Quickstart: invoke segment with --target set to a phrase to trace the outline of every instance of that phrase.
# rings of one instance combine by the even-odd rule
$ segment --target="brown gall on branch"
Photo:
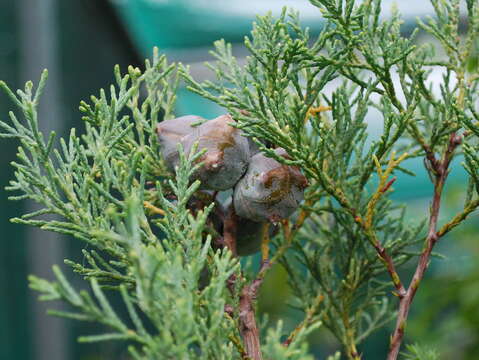
[[[194,125],[202,121],[206,120],[196,115],[188,115],[169,120],[165,120],[157,124],[156,132],[157,132],[158,139],[161,149],[162,156],[170,170],[173,171],[174,167],[178,165],[179,157],[177,145],[181,141],[183,137],[191,133],[194,129]]]
[[[274,159],[267,157],[260,152],[252,157],[247,172],[234,188],[234,204],[237,214],[242,217],[259,222],[278,222],[282,219],[288,218],[298,207],[304,196],[304,190],[309,184],[298,168],[281,164]],[[286,152],[279,148],[275,150],[277,155],[282,156],[286,156]]]
[[[177,146],[178,142],[183,145],[184,151],[188,154],[197,142],[199,150],[206,149],[206,153],[197,161],[204,163],[197,171],[192,178],[201,180],[202,188],[221,191],[232,188],[245,173],[251,156],[250,141],[242,135],[242,131],[232,126],[234,120],[228,115],[223,115],[211,120],[202,122],[202,117],[190,116],[164,121],[158,124],[157,131],[163,157],[171,171],[178,165],[179,157]],[[199,120],[201,123],[196,127]]]
[[[277,252],[272,260],[275,262],[291,244],[291,231],[287,220],[283,220],[296,210],[303,197],[304,189],[307,185],[307,180],[296,167],[283,165],[272,159],[260,154],[250,157],[248,152],[249,171],[255,170],[253,177],[257,185],[250,197],[244,196],[244,187],[236,186],[234,194],[234,201],[225,209],[221,206],[217,206],[222,224],[223,236],[219,236],[214,242],[215,246],[228,248],[235,257],[262,250],[262,264],[257,276],[249,284],[245,284],[239,294],[236,294],[238,275],[233,275],[229,278],[227,287],[233,297],[239,296],[239,329],[244,345],[244,352],[247,357],[256,360],[262,358],[260,346],[259,333],[256,322],[254,304],[265,275],[272,265],[269,259],[269,237],[274,234],[275,228],[268,223],[282,221],[286,242]],[[221,133],[221,128],[228,116],[224,116],[204,123],[195,128],[190,124],[186,125],[191,131],[182,137],[170,129],[180,128],[184,134],[185,127],[167,123],[164,127],[158,125],[158,134],[165,149],[172,149],[171,143],[179,141],[183,144],[186,151],[196,142],[208,150],[202,158],[203,166],[199,171],[204,171],[209,181],[219,160],[225,160],[226,152],[221,154],[218,150],[221,146],[223,150],[233,143],[244,142],[243,148],[249,150],[249,141],[242,135],[237,142],[232,136],[240,130],[227,125],[227,133]],[[177,154],[173,153],[170,157],[170,167],[175,164]],[[234,313],[234,309],[230,306],[225,309],[226,315]],[[277,149],[277,155],[287,156],[285,150]],[[306,217],[302,211],[298,224],[303,222]],[[240,213],[243,209],[249,209],[248,217]],[[261,216],[250,216],[254,211]],[[243,179],[249,179],[247,173]],[[222,226],[213,226],[219,230]],[[242,357],[242,350],[237,347]],[[191,124],[194,119],[188,118]],[[202,180],[201,174],[196,176]],[[237,203],[241,211],[237,211]],[[221,190],[217,186],[214,190]],[[148,204],[150,209],[154,205]],[[170,122],[179,122],[176,119]]]

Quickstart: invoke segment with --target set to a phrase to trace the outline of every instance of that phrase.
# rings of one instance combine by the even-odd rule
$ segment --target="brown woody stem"
[[[292,230],[288,220],[283,220],[282,223],[284,234],[284,244],[279,248],[271,259],[265,258],[264,252],[260,270],[255,279],[248,285],[243,288],[240,295],[240,332],[244,342],[247,355],[253,360],[262,360],[259,337],[259,332],[256,323],[254,311],[254,302],[265,277],[270,268],[272,267],[290,246],[295,232],[299,229],[307,217],[307,213],[302,210],[292,232]]]
[[[232,252],[235,257],[237,256],[236,233],[237,229],[237,225],[236,214],[232,205],[228,210],[223,224],[224,228],[223,240],[227,248]]]
[[[240,353],[243,358],[254,360],[262,360],[259,333],[256,322],[254,304],[257,295],[258,289],[263,279],[256,279],[250,283],[244,286],[239,295],[239,330],[244,344],[244,348]],[[237,230],[237,218],[233,206],[230,206],[224,220],[224,230],[223,237],[224,245],[230,249],[234,256],[237,256],[236,236]],[[235,285],[237,278],[234,273],[228,280],[228,288],[232,296],[236,296]],[[263,266],[268,266],[266,261]]]
[[[282,224],[284,235],[284,242],[276,252],[274,256],[270,259],[268,249],[269,241],[268,230],[269,226],[264,226],[263,230],[262,249],[262,260],[260,269],[255,279],[243,287],[239,295],[239,331],[244,344],[244,354],[240,355],[249,359],[254,360],[262,360],[259,330],[256,321],[254,304],[261,286],[266,275],[269,270],[279,259],[291,245],[292,240],[295,234],[303,224],[310,213],[302,209],[294,226],[290,226],[288,219],[282,220]],[[237,216],[235,213],[233,206],[230,206],[224,220],[224,227],[223,242],[237,257],[236,244]],[[233,297],[236,296],[235,291],[235,285],[237,277],[233,274],[228,281],[228,287]],[[312,318],[317,307],[322,302],[322,296],[318,296],[317,303],[311,313],[307,315],[305,321],[302,326],[306,325]],[[289,340],[290,343],[296,334],[294,331]]]
[[[240,333],[243,340],[246,351],[246,353],[251,360],[262,360],[259,332],[256,322],[254,304],[257,294],[257,289],[259,285],[255,285],[255,281],[243,288],[240,295],[239,306]]]
[[[411,304],[430,261],[430,257],[433,249],[439,239],[445,232],[439,233],[437,227],[441,202],[441,198],[445,182],[449,172],[449,166],[452,159],[455,148],[460,145],[462,138],[455,133],[451,133],[448,145],[440,162],[434,157],[433,159],[428,156],[427,160],[433,170],[434,180],[434,192],[430,212],[429,225],[424,247],[421,253],[416,269],[409,286],[404,296],[400,297],[398,316],[394,332],[391,337],[390,348],[387,359],[390,360],[396,360],[398,356],[401,345],[404,335],[405,328]]]
[[[404,287],[396,270],[392,257],[388,254],[386,250],[381,244],[374,233],[370,233],[369,236],[374,247],[378,255],[384,263],[396,289],[396,294],[400,299],[406,295],[406,291]]]

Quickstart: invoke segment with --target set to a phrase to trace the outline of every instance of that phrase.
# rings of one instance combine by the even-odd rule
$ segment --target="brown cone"
[[[234,204],[236,213],[240,216],[247,219],[258,222],[268,221],[273,222],[277,222],[290,216],[298,207],[304,196],[304,190],[307,185],[307,180],[297,167],[283,165],[271,158],[267,157],[260,152],[251,158],[250,164],[248,170],[242,179],[239,181],[234,190]],[[275,152],[281,156],[287,156],[284,149],[276,149]]]

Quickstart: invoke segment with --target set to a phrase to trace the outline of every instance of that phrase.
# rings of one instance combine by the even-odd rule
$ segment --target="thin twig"
[[[164,210],[161,209],[155,206],[149,202],[148,201],[144,201],[143,203],[144,207],[151,211],[153,213],[158,214],[164,216],[165,214]]]
[[[475,199],[468,204],[461,213],[457,214],[451,221],[442,226],[440,230],[438,232],[438,237],[442,237],[443,236],[450,231],[464,220],[466,219],[469,214],[476,210],[479,205],[479,199]]]
[[[390,189],[396,178],[389,179],[389,177],[393,171],[403,160],[407,158],[408,153],[405,153],[397,159],[395,159],[395,153],[393,152],[385,170],[382,170],[379,160],[375,157],[373,158],[376,165],[379,178],[379,183],[376,191],[368,202],[365,220],[357,219],[356,220],[363,228],[381,260],[383,261],[396,289],[397,295],[400,298],[405,297],[406,291],[400,279],[392,258],[378,239],[373,227],[374,214],[376,205],[380,198]]]
[[[288,346],[293,342],[295,338],[299,333],[302,329],[310,325],[314,320],[314,316],[317,312],[318,309],[320,305],[324,299],[324,296],[320,293],[315,299],[312,304],[310,308],[306,311],[306,315],[302,322],[294,329],[288,337],[283,343],[284,346]]]

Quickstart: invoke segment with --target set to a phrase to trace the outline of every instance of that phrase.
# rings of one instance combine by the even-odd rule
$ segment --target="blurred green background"
[[[71,126],[82,130],[78,103],[113,82],[113,66],[118,63],[124,69],[129,65],[141,66],[144,58],[149,56],[153,46],[157,46],[173,60],[189,64],[195,78],[204,79],[210,76],[201,63],[208,59],[212,41],[223,38],[234,43],[234,51],[240,57],[247,55],[241,43],[257,13],[265,13],[268,9],[278,12],[283,5],[292,6],[300,10],[304,23],[317,33],[321,27],[320,13],[304,0],[234,0],[229,1],[213,0],[2,0],[0,4],[0,79],[7,81],[12,88],[22,87],[26,80],[38,80],[42,68],[49,68],[50,78],[41,106],[40,121],[45,131],[54,130],[63,135]],[[37,302],[34,295],[27,287],[26,275],[33,273],[49,278],[52,263],[62,264],[65,257],[81,260],[80,251],[84,244],[10,223],[9,219],[35,206],[29,203],[7,202],[4,188],[13,176],[9,163],[15,159],[17,141],[3,139],[0,145],[2,151],[0,181],[0,227],[2,231],[0,271],[0,359],[36,360],[127,359],[118,344],[78,345],[75,339],[81,334],[95,331],[95,325],[81,324],[45,316],[46,306]],[[477,261],[479,251],[477,215],[473,215],[462,230],[441,241],[437,250],[445,255],[445,259],[435,259],[414,305],[408,328],[408,340],[417,339],[440,350],[444,359],[479,359],[479,267]],[[415,177],[401,177],[396,184],[396,199],[408,201],[411,206],[411,220],[422,216],[427,212],[430,187],[420,161],[408,164],[419,174]],[[298,316],[286,307],[288,292],[285,283],[285,275],[278,267],[266,281],[264,294],[260,300],[260,312],[269,314],[272,322],[287,313],[286,324],[293,328]],[[204,116],[214,116],[221,113],[221,109],[181,89],[179,94],[177,114],[182,115],[192,113]],[[459,162],[457,161],[447,191],[447,210],[440,215],[446,219],[461,206],[465,185]],[[360,348],[368,359],[384,359],[389,329],[374,335]],[[431,11],[427,1],[419,2],[403,1],[398,6],[406,19],[405,34],[410,32],[415,16],[423,16]],[[337,345],[329,334],[320,331],[310,338],[315,353],[321,358],[335,350]],[[5,96],[0,96],[0,118],[5,119],[12,107]],[[371,116],[370,129],[373,134],[381,130],[378,121]],[[477,59],[471,61],[472,71],[477,65]],[[392,1],[384,0],[386,10]]]

